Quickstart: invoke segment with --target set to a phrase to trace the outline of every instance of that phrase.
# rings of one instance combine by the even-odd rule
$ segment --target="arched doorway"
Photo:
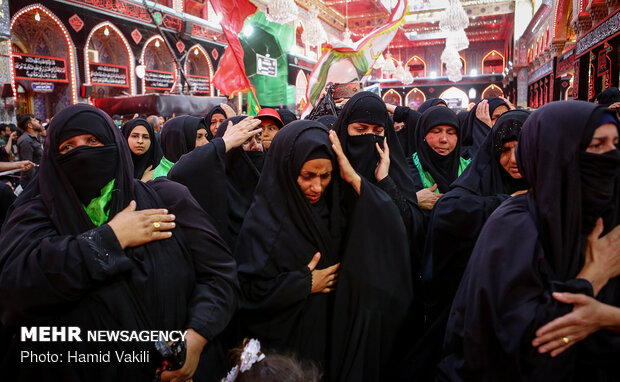
[[[487,87],[484,90],[482,94],[482,99],[490,97],[503,97],[503,92],[501,88],[494,84],[492,84]]]
[[[443,92],[439,97],[445,101],[449,107],[455,111],[465,109],[469,106],[469,98],[466,93],[462,90],[458,88],[453,86]]]
[[[18,99],[19,107],[30,112],[41,118],[47,118],[51,117],[69,105],[77,103],[77,96],[75,76],[75,48],[67,30],[60,20],[50,11],[39,3],[23,8],[13,16],[10,26],[11,32],[11,43],[9,47],[11,58],[12,88]]]
[[[20,83],[15,84],[17,97],[17,115],[32,114],[32,98],[30,92]]]
[[[426,77],[426,63],[421,58],[417,56],[412,56],[407,62],[405,66],[410,72],[414,78],[419,78]]]
[[[215,92],[211,82],[213,74],[213,68],[207,53],[201,45],[197,44],[189,49],[187,59],[185,62],[185,72],[192,91],[196,94],[206,96],[215,96]]]
[[[117,27],[106,21],[94,27],[87,38],[85,46],[85,69],[86,77],[92,86],[92,98],[112,97],[127,94],[135,95],[134,70],[134,57],[128,42]]]
[[[398,92],[393,89],[389,89],[388,91],[383,94],[382,98],[384,102],[389,103],[396,106],[401,106],[402,104],[402,97]]]
[[[424,94],[421,90],[417,88],[413,88],[407,93],[405,98],[406,106],[407,106],[415,110],[424,102],[426,101],[426,98]]]
[[[142,86],[145,93],[164,93],[171,92],[176,84],[178,69],[173,57],[161,36],[155,35],[146,41],[142,52],[140,61],[145,67],[145,74],[142,80]]]
[[[503,72],[504,68],[504,58],[497,50],[492,50],[486,54],[482,60],[482,74],[498,74]]]
[[[305,100],[308,83],[307,77],[304,71],[300,69],[296,77],[295,90],[295,105],[307,104],[306,98]]]

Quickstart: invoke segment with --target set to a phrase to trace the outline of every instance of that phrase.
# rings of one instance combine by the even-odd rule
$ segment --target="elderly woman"
[[[184,186],[162,179],[146,184],[134,179],[130,152],[119,130],[105,113],[91,106],[78,105],[69,107],[57,114],[50,126],[38,180],[20,196],[0,238],[0,316],[5,327],[36,326],[79,327],[85,337],[86,330],[187,330],[186,342],[187,352],[182,369],[161,374],[163,380],[187,380],[193,375],[203,346],[226,326],[236,307],[238,287],[234,261],[205,213]],[[12,367],[4,371],[16,375],[14,380],[113,381],[124,380],[151,381],[158,366],[154,354],[137,363],[116,363],[115,353],[149,352],[153,350],[153,342],[41,342],[19,341],[16,336],[9,354]],[[30,351],[39,354],[66,354],[111,354],[111,362],[71,363],[65,358],[63,363],[35,363],[18,359],[21,353]]]

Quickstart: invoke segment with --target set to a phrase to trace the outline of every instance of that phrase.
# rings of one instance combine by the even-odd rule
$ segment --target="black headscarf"
[[[616,102],[620,102],[620,90],[616,87],[609,87],[600,93],[597,97],[598,104],[608,106]]]
[[[420,118],[417,129],[418,134],[417,141],[417,152],[420,163],[425,171],[429,172],[435,181],[441,193],[446,193],[449,189],[452,182],[457,179],[460,162],[460,157],[461,137],[459,124],[456,115],[451,109],[441,106],[433,106],[425,111]],[[454,150],[447,155],[441,155],[433,150],[426,141],[426,136],[431,129],[439,125],[448,125],[454,127],[457,131],[458,140]]]
[[[403,122],[405,123],[402,129],[396,133],[406,158],[410,157],[417,150],[417,132],[416,130],[418,121],[421,116],[421,112],[412,109],[408,107],[397,106],[393,117],[395,122]]]
[[[443,99],[439,98],[430,98],[422,103],[418,108],[417,111],[421,114],[431,107],[436,106],[443,104],[443,106],[447,107],[447,104]]]
[[[340,243],[344,218],[340,207],[338,167],[332,155],[333,170],[331,182],[318,203],[325,202],[328,210],[327,225],[307,200],[296,181],[304,163],[318,152],[331,153],[331,146],[327,128],[315,121],[294,121],[277,134],[272,143],[255,194],[253,203],[244,220],[234,253],[237,259],[240,279],[245,298],[242,309],[251,335],[257,335],[267,346],[282,350],[292,350],[298,352],[300,356],[320,361],[324,360],[328,341],[326,329],[329,325],[328,304],[331,294],[310,294],[311,276],[307,265],[317,251],[322,256],[316,269],[323,269],[340,261]]]
[[[491,129],[490,127],[476,117],[476,111],[479,103],[471,109],[467,118],[467,123],[461,135],[462,137],[462,146],[464,156],[471,158],[473,157]],[[489,107],[489,118],[493,115],[494,110],[501,105],[508,107],[505,101],[496,97],[490,97],[483,99],[488,101]]]
[[[153,128],[145,119],[136,118],[126,122],[120,130],[127,141],[135,127],[140,126],[144,126],[146,129],[150,137],[150,146],[146,153],[141,155],[137,155],[131,152],[131,155],[134,166],[134,178],[141,179],[146,169],[151,165],[151,169],[155,169],[158,165],[163,155],[162,151]]]
[[[206,127],[207,133],[207,139],[210,141],[214,136],[211,131],[210,128],[211,124],[211,120],[214,114],[220,114],[224,116],[226,119],[226,113],[222,107],[218,105],[216,106],[215,106],[205,115],[204,119],[204,123]]]
[[[417,204],[417,199],[415,193],[415,186],[409,172],[403,152],[388,114],[385,104],[379,96],[370,92],[359,92],[349,99],[334,124],[334,128],[340,140],[344,153],[356,171],[370,182],[376,185],[375,170],[380,157],[374,144],[378,142],[381,147],[386,141],[390,151],[390,161],[389,176],[407,199]],[[359,136],[349,136],[348,131],[348,125],[355,122],[360,122],[380,125],[385,128],[385,136],[379,136],[372,134],[366,134]]]
[[[575,277],[583,263],[582,255],[585,243],[585,235],[592,230],[594,223],[582,207],[582,203],[598,209],[598,216],[605,216],[605,205],[601,206],[601,199],[608,199],[607,204],[611,204],[614,175],[618,173],[618,150],[602,155],[585,153],[595,131],[606,114],[615,120],[612,112],[605,107],[580,101],[562,101],[548,104],[535,111],[524,124],[516,153],[518,166],[524,178],[530,185],[532,189],[529,195],[530,201],[534,206],[539,226],[545,233],[545,255],[560,279],[564,280]],[[611,222],[606,221],[605,228],[610,229]]]
[[[287,109],[278,108],[280,109],[276,109],[277,113],[279,114],[280,118],[284,124],[284,126],[283,127],[297,119],[296,115],[291,111]]]
[[[208,134],[209,128],[205,124],[204,119],[197,117],[185,115],[172,118],[165,123],[162,128],[161,143],[163,151],[164,157],[175,164],[181,156],[191,151],[195,148],[197,131],[202,128],[206,129]]]
[[[337,118],[336,116],[330,115],[325,115],[316,119],[316,121],[322,124],[331,130],[332,129]]]
[[[453,183],[452,187],[462,187],[477,195],[486,196],[501,194],[511,194],[518,190],[527,189],[527,183],[522,179],[513,179],[501,165],[499,161],[503,146],[506,142],[517,141],[523,124],[531,113],[524,110],[513,110],[505,113],[496,121],[492,133],[488,135],[470,164],[460,177]]]

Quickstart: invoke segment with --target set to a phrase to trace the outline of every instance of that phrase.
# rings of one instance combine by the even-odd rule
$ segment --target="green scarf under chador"
[[[172,162],[163,156],[159,164],[155,169],[153,175],[153,179],[155,179],[159,177],[166,177],[168,173],[174,164],[174,162]]]
[[[112,198],[113,188],[115,183],[115,179],[113,179],[101,189],[101,195],[91,200],[88,206],[83,206],[87,214],[95,226],[99,227],[100,226],[108,221],[110,209],[110,202]]]

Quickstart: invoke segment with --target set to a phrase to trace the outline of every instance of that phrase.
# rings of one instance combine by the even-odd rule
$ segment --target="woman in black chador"
[[[293,351],[304,359],[314,360],[322,366],[327,380],[361,380],[378,381],[394,370],[388,366],[396,357],[396,338],[401,332],[412,294],[409,252],[406,235],[398,209],[389,196],[355,172],[344,155],[335,132],[330,133],[322,124],[312,121],[293,121],[275,137],[265,162],[252,205],[244,221],[235,251],[244,298],[241,314],[249,334],[257,338],[267,347],[282,351]]]
[[[526,111],[517,110],[504,113],[498,120],[492,132],[485,140],[473,161],[464,172],[452,185],[451,189],[436,204],[430,218],[422,268],[423,294],[425,302],[425,334],[415,347],[415,363],[411,364],[416,380],[434,381],[436,365],[440,360],[442,343],[451,304],[479,233],[487,219],[500,204],[512,196],[525,192],[527,185],[516,167],[515,146],[523,124],[530,113]]]
[[[187,330],[187,355],[183,369],[161,375],[164,380],[174,376],[184,379],[192,378],[202,347],[225,327],[237,306],[238,286],[234,260],[205,213],[184,186],[162,178],[145,184],[133,178],[133,168],[130,152],[121,133],[105,113],[86,104],[66,108],[56,116],[50,125],[38,179],[20,196],[0,238],[0,316],[5,327],[36,326],[76,326],[81,329],[83,342],[23,342],[15,337],[4,373],[16,374],[15,380],[102,381],[152,381],[156,368],[153,342],[91,342],[86,339],[87,330]],[[23,350],[64,355],[64,363],[35,363],[19,359]],[[111,352],[111,362],[70,363],[67,354],[71,350],[85,355]],[[115,362],[115,351],[128,353],[144,351],[151,352],[148,361],[135,363]]]
[[[148,174],[158,166],[163,156],[162,150],[156,138],[156,134],[152,126],[144,118],[135,118],[125,123],[121,129],[123,135],[127,141],[131,152],[131,157],[133,162],[134,174],[134,178],[147,180]]]
[[[552,292],[584,293],[616,307],[620,302],[617,276],[620,272],[620,228],[616,219],[619,206],[613,189],[620,163],[620,153],[618,149],[618,122],[610,109],[580,101],[550,103],[530,115],[523,126],[517,149],[518,170],[530,186],[528,193],[510,198],[494,211],[484,226],[476,243],[451,308],[444,341],[443,358],[439,364],[438,381],[618,381],[619,373],[617,364],[620,354],[620,336],[605,331],[597,332],[555,358],[541,352],[531,344],[537,329],[548,322],[569,312],[572,306],[553,299]],[[571,337],[563,337],[562,341],[570,343]]]

